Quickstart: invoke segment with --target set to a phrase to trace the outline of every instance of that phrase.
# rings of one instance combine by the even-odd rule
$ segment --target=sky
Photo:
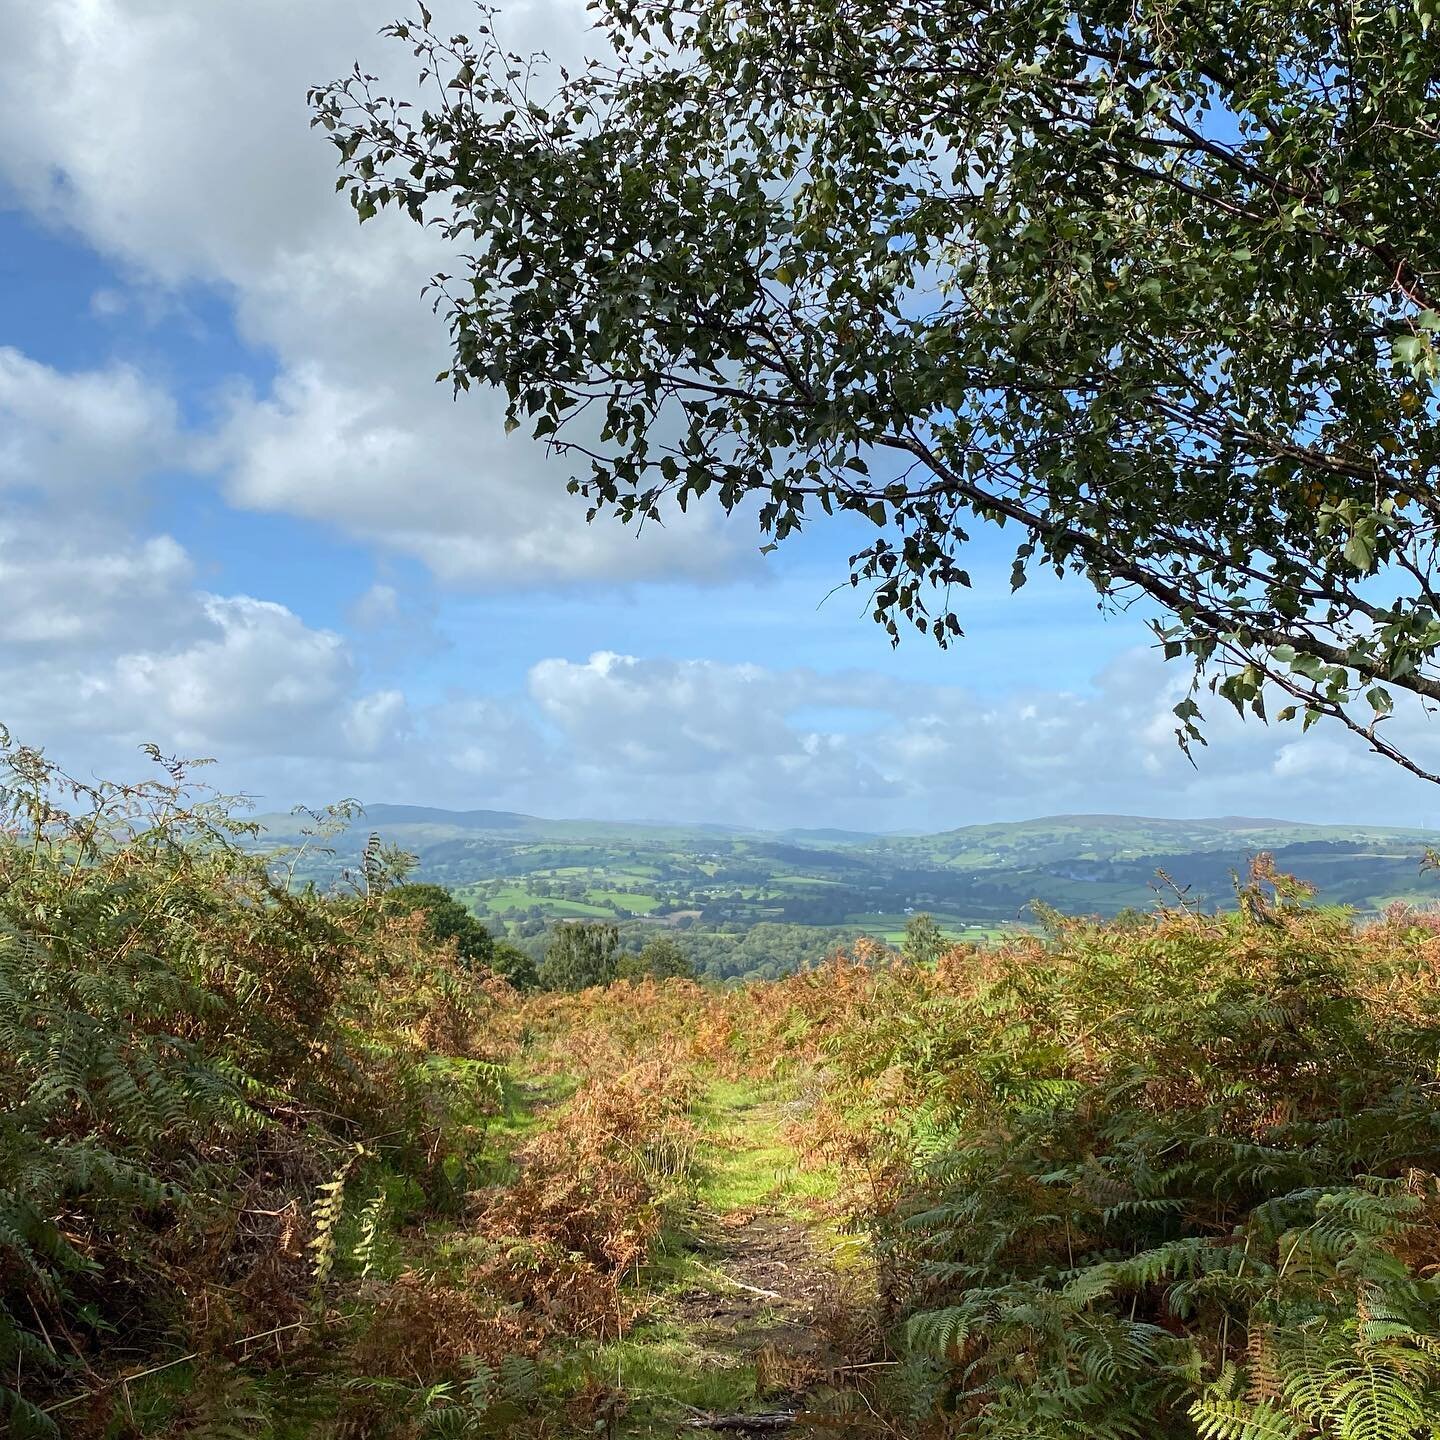
[[[1172,709],[1189,676],[1160,660],[1136,616],[1103,617],[1083,583],[1039,580],[1010,596],[1007,535],[977,542],[962,643],[947,653],[915,634],[894,650],[847,585],[846,558],[866,537],[846,519],[763,556],[753,524],[708,510],[642,533],[586,516],[564,487],[571,470],[519,432],[505,436],[497,399],[475,391],[457,401],[432,379],[447,363],[446,334],[419,292],[445,258],[433,236],[390,214],[359,228],[334,185],[334,152],[309,125],[304,92],[361,62],[399,85],[409,73],[410,51],[376,33],[400,11],[396,0],[55,0],[8,10],[0,79],[0,724],[83,774],[134,775],[140,744],[219,761],[209,778],[271,810],[348,798],[569,816],[914,831],[1059,813],[1244,814],[1327,821],[1440,825],[1440,795],[1333,733],[1243,724],[1212,699],[1209,747],[1193,767],[1176,747]],[[574,58],[587,46],[584,0],[501,0],[501,31],[514,48]],[[1437,747],[1431,721],[1399,716],[1421,752]]]

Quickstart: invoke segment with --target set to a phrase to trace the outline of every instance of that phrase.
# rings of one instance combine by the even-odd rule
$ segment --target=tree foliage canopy
[[[619,953],[619,932],[613,924],[593,922],[565,922],[555,928],[538,972],[539,983],[544,989],[576,991],[609,983],[616,978]]]
[[[620,957],[617,967],[617,978],[634,979],[653,978],[659,980],[674,978],[694,980],[696,976],[695,965],[682,948],[672,937],[662,935],[649,940],[638,953],[626,953]]]
[[[538,969],[534,959],[525,951],[508,940],[495,941],[490,965],[493,971],[521,991],[528,991],[537,988],[540,983]]]
[[[425,883],[406,883],[392,888],[386,894],[386,907],[398,914],[419,911],[425,913],[431,938],[437,941],[455,940],[459,958],[470,967],[490,967],[494,958],[495,943],[488,929],[446,887]]]
[[[913,915],[906,921],[902,951],[907,959],[916,963],[933,964],[948,946],[945,936],[931,915],[921,912]]]
[[[850,565],[893,638],[907,621],[945,645],[962,633],[955,593],[970,583],[962,552],[977,524],[1015,533],[1014,585],[1038,565],[1086,577],[1111,606],[1142,601],[1165,647],[1245,714],[1284,691],[1283,719],[1334,717],[1389,757],[1429,774],[1385,732],[1395,688],[1440,701],[1440,595],[1434,586],[1437,420],[1440,44],[1432,0],[1350,6],[1268,0],[974,0],[962,7],[936,0],[601,0],[593,7],[607,58],[558,76],[504,49],[482,9],[472,35],[438,35],[426,14],[389,32],[413,47],[429,97],[423,110],[392,100],[361,72],[311,94],[361,221],[388,205],[439,227],[465,259],[434,291],[454,338],[450,382],[503,389],[510,419],[586,467],[571,484],[600,510],[640,523],[709,494],[728,510],[750,504],[776,544],[821,512],[868,516],[878,531]],[[1182,744],[1203,738],[1195,690],[1176,710]]]

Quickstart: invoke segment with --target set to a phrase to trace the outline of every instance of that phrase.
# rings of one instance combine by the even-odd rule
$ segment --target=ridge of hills
[[[627,837],[699,833],[750,838],[776,839],[798,844],[874,847],[941,845],[947,841],[991,840],[1011,836],[1065,835],[1081,846],[1103,846],[1119,835],[1172,836],[1190,840],[1210,834],[1220,839],[1243,835],[1288,845],[1298,838],[1344,838],[1440,843],[1440,831],[1411,827],[1330,824],[1234,815],[1181,819],[1100,813],[1059,814],[1014,821],[976,823],[933,832],[871,832],[829,827],[793,827],[777,830],[709,822],[616,821],[585,818],[550,819],[519,812],[482,809],[461,810],[378,801],[365,807],[349,830],[390,832],[419,827],[458,831],[524,831],[531,834],[569,839],[584,835]],[[289,814],[270,813],[255,818],[270,836],[294,837],[304,821]]]

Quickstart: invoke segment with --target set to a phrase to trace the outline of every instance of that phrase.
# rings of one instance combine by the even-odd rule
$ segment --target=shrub
[[[887,1137],[905,1156],[908,1177],[895,1203],[874,1214],[892,1313],[903,1319],[913,1413],[939,1416],[946,1431],[992,1437],[1140,1435],[1235,1439],[1410,1436],[1440,1421],[1440,1117],[1436,1089],[1440,1020],[1434,931],[1395,919],[1366,932],[1342,914],[1313,908],[1263,866],[1238,917],[1171,913],[1119,927],[1051,917],[1051,936],[941,967],[938,977],[885,976],[868,1008],[832,1035],[830,1049],[843,1074],[875,1106],[888,1091],[905,1123]]]
[[[536,989],[540,984],[538,968],[533,958],[517,946],[505,940],[499,940],[494,943],[490,964],[493,972],[507,981],[519,991],[526,992]]]
[[[305,1329],[316,1281],[331,1270],[340,1212],[378,1164],[410,1176],[428,1205],[454,1190],[454,1168],[492,1108],[503,1029],[485,1029],[509,1005],[509,987],[467,974],[451,947],[437,950],[415,923],[388,918],[367,885],[348,897],[289,890],[245,844],[252,830],[172,763],[164,779],[133,785],[80,782],[0,733],[0,1243],[0,1410],[15,1433],[55,1433],[37,1401],[76,1381],[104,1386],[106,1345],[120,1333],[131,1356],[202,1336],[208,1350],[280,1324]]]
[[[485,1200],[478,1213],[479,1230],[496,1244],[483,1281],[498,1293],[518,1301],[560,1333],[606,1338],[626,1330],[631,1318],[620,1288],[626,1277],[635,1278],[661,1231],[667,1205],[687,1176],[694,1131],[686,1113],[691,1095],[691,1075],[665,1058],[638,1061],[623,1048],[603,1045],[604,1061],[590,1065],[583,1085],[543,1131],[520,1152],[517,1179]]]
[[[648,977],[658,980],[671,979],[695,980],[695,966],[678,944],[671,937],[661,936],[648,941],[639,953],[626,953],[620,957],[617,968],[618,978],[639,980]]]
[[[547,990],[577,991],[608,983],[616,978],[619,943],[618,929],[610,923],[567,922],[558,925],[553,933],[538,975],[540,985]]]
[[[495,943],[488,930],[447,888],[435,884],[405,883],[390,888],[384,895],[384,907],[396,915],[419,911],[425,918],[430,939],[442,944],[453,939],[458,957],[468,967],[474,969],[493,969]]]

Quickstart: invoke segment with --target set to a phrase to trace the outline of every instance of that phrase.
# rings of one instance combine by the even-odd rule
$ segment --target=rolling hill
[[[743,936],[757,926],[809,928],[830,944],[837,935],[868,933],[895,940],[912,912],[929,911],[953,934],[980,937],[1027,921],[1027,905],[1037,900],[1068,912],[1106,915],[1176,899],[1208,909],[1234,904],[1234,878],[1259,850],[1272,851],[1282,869],[1316,885],[1323,900],[1371,914],[1395,899],[1421,904],[1440,898],[1440,879],[1420,867],[1433,833],[1416,829],[1320,825],[1238,816],[1183,820],[1113,815],[1063,815],[999,824],[972,825],[930,835],[875,835],[823,828],[769,832],[700,824],[674,825],[547,819],[511,812],[376,804],[323,847],[304,853],[296,869],[300,877],[327,880],[356,862],[371,831],[417,856],[417,878],[449,886],[493,927],[525,940],[559,919],[607,919],[633,926]],[[261,817],[268,844],[296,843],[301,823],[289,816]]]

